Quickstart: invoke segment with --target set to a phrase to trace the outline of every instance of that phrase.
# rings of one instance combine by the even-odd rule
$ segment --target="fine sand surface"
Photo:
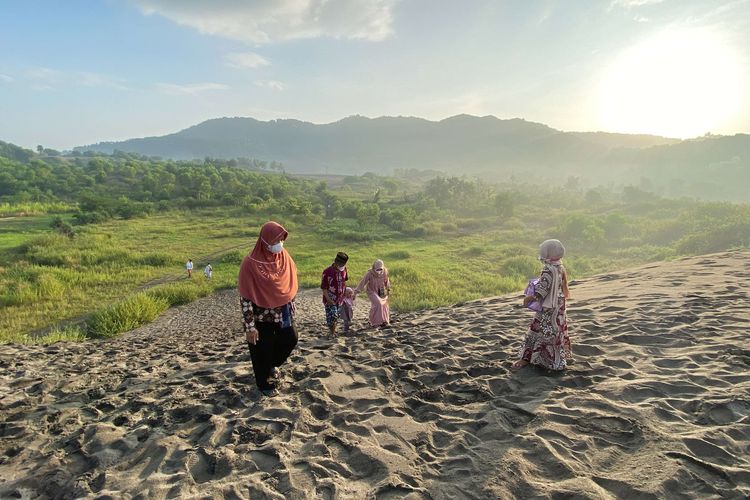
[[[750,494],[750,252],[732,252],[644,266],[572,284],[569,316],[576,363],[563,374],[548,374],[531,366],[516,373],[508,370],[532,313],[517,307],[518,297],[490,298],[425,312],[397,315],[390,329],[361,328],[351,336],[331,340],[321,337],[323,311],[316,292],[303,292],[299,300],[300,345],[283,368],[280,397],[259,399],[241,330],[237,294],[230,290],[171,311],[152,324],[109,341],[43,346],[0,346],[0,498],[69,498],[81,496],[108,498],[515,498],[519,497],[660,498],[744,498]],[[361,323],[368,306],[360,300],[356,310]]]

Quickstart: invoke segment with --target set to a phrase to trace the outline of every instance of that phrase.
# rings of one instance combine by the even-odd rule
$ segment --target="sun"
[[[695,137],[715,130],[728,122],[741,109],[744,98],[743,69],[732,49],[718,36],[710,32],[695,29],[665,31],[624,51],[605,72],[600,84],[599,99],[600,124],[604,130],[627,133],[645,133],[682,138]]]

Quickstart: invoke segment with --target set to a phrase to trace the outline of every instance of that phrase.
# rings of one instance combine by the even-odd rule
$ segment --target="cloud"
[[[201,0],[131,0],[147,15],[160,15],[181,25],[192,27],[205,34],[215,35],[250,43],[268,43],[280,41],[324,37],[378,41],[385,39],[392,33],[392,10],[396,0],[213,0],[209,2]]]
[[[34,82],[33,88],[40,90],[51,90],[54,86],[67,85],[93,87],[104,87],[119,90],[131,90],[125,84],[124,80],[99,73],[84,71],[64,71],[43,67],[30,68],[25,75]]]
[[[255,86],[266,88],[273,90],[281,91],[286,89],[288,87],[283,82],[272,80],[258,80],[254,82]]]
[[[13,78],[9,76],[4,74],[0,74],[0,82],[9,83],[13,82],[14,80]]]
[[[88,72],[78,72],[74,75],[78,84],[89,87],[107,87],[119,90],[129,90],[122,80],[96,73]]]
[[[645,5],[656,4],[663,2],[663,0],[613,0],[610,6],[618,6],[626,8],[635,8],[640,7]]]
[[[224,55],[224,61],[227,66],[234,68],[256,68],[270,65],[270,61],[258,54],[253,52],[235,52]]]
[[[60,71],[44,67],[38,67],[27,70],[27,75],[34,80],[43,81],[50,83],[59,83],[63,78],[64,74]]]
[[[165,83],[157,83],[156,88],[162,93],[170,95],[190,95],[194,96],[205,92],[223,90],[229,89],[229,86],[224,84],[208,82],[208,83],[179,84]]]

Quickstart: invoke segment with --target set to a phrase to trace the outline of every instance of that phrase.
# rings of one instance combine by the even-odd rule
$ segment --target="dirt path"
[[[83,325],[91,312],[84,314],[58,322],[58,323],[34,330],[28,334],[33,338],[37,338],[42,337],[56,329],[62,329],[70,327]],[[149,281],[138,287],[133,293],[142,292],[154,287],[164,284],[173,283],[187,279],[184,272],[179,273],[169,274]],[[216,260],[228,252],[236,249],[245,248],[248,243],[243,243],[227,247],[198,258],[195,262],[209,262],[212,260]]]

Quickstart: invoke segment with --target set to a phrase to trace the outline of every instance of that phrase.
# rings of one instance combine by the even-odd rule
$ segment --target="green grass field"
[[[539,269],[535,249],[546,238],[560,238],[569,250],[565,260],[571,280],[636,264],[750,246],[750,205],[665,198],[633,186],[582,188],[574,177],[557,183],[530,184],[498,179],[498,184],[465,177],[445,177],[406,168],[394,178],[367,173],[360,176],[298,176],[256,171],[269,165],[247,160],[164,161],[120,153],[87,158],[63,157],[47,162],[27,152],[23,161],[0,157],[0,173],[5,183],[0,202],[0,342],[38,342],[111,336],[152,320],[170,306],[187,303],[221,288],[235,288],[240,261],[253,246],[262,223],[270,219],[283,223],[291,233],[286,246],[297,262],[302,286],[317,288],[321,273],[340,249],[349,253],[353,286],[376,258],[382,258],[390,269],[393,287],[391,306],[400,311],[429,308],[486,296],[518,292]],[[184,265],[189,258],[195,262],[194,278],[187,280]],[[202,269],[210,261],[215,277],[210,283],[203,278]]]
[[[260,226],[269,216],[240,214],[218,209],[190,212],[178,212],[130,220],[116,220],[81,228],[73,239],[51,232],[48,216],[0,220],[3,247],[0,251],[0,302],[3,312],[0,322],[0,342],[32,342],[31,334],[75,318],[89,317],[80,330],[65,328],[51,331],[55,338],[91,336],[109,336],[152,319],[169,306],[187,302],[220,288],[234,288],[240,261],[254,244]],[[384,259],[393,281],[392,306],[397,310],[406,311],[439,306],[481,297],[521,291],[528,279],[538,272],[535,250],[545,231],[537,227],[522,229],[516,221],[486,221],[477,227],[418,238],[391,234],[380,226],[353,235],[352,221],[329,221],[313,227],[300,221],[278,219],[291,231],[286,247],[297,262],[301,284],[305,287],[318,287],[321,271],[331,262],[337,250],[351,254],[349,268],[355,285],[376,258]],[[572,279],[634,263],[672,256],[670,251],[662,247],[651,253],[642,251],[603,259],[592,252],[572,253],[567,262]],[[188,257],[195,261],[194,278],[188,282],[183,266]],[[214,280],[206,283],[201,270],[209,260],[214,268]],[[151,291],[133,303],[127,302],[147,287]]]
[[[120,220],[81,229],[74,239],[53,233],[49,227],[50,217],[29,217],[1,220],[2,247],[0,251],[0,304],[3,313],[0,317],[0,341],[28,341],[27,334],[88,313],[126,298],[151,284],[187,281],[183,264],[191,257],[196,266],[192,285],[199,289],[196,293],[205,294],[208,286],[211,290],[235,286],[237,266],[233,261],[221,262],[221,254],[238,250],[242,255],[250,237],[240,222],[220,221],[208,215],[176,213],[135,220]],[[214,280],[204,284],[202,269],[209,258],[214,268]]]

